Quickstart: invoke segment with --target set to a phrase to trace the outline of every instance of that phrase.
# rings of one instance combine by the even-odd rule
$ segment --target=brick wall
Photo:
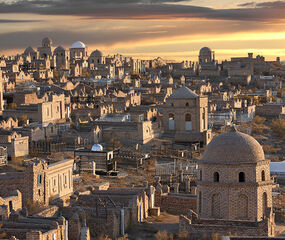
[[[16,173],[5,173],[0,175],[0,194],[1,196],[9,194],[13,191],[17,189],[19,189],[23,194],[23,189],[22,187],[24,183],[24,173],[18,172]]]
[[[277,238],[273,237],[252,237],[247,236],[243,237],[227,237],[229,238],[224,240],[276,240],[285,239],[285,237],[275,237]]]
[[[160,207],[161,211],[166,211],[173,214],[186,214],[188,213],[190,209],[194,211],[196,211],[197,205],[197,198],[195,195],[183,194],[172,194],[174,193],[166,194],[161,194],[157,193],[155,196],[155,206]]]
[[[216,220],[210,221],[198,219],[199,223],[196,223],[196,221],[192,221],[186,217],[181,215],[179,222],[179,232],[188,232],[191,240],[201,239],[202,236],[210,238],[213,234],[228,235],[229,233],[244,236],[268,236],[268,223],[267,219],[262,222],[252,222],[224,221]]]
[[[51,206],[49,207],[37,214],[37,216],[48,218],[56,216],[58,213],[59,207],[55,206]]]

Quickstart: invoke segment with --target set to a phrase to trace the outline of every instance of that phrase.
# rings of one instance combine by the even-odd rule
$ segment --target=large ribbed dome
[[[226,164],[244,163],[253,162],[257,162],[265,160],[264,152],[262,146],[252,137],[246,134],[239,132],[234,128],[230,132],[222,134],[214,138],[208,145],[204,153],[202,161],[211,163]]]

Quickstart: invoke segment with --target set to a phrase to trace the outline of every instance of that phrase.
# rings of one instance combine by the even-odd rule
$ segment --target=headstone
[[[176,183],[172,186],[174,186],[174,191],[175,193],[179,193],[179,185],[181,184],[178,183]]]

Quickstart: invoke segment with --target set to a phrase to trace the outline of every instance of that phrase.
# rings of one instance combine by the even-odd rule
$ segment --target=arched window
[[[189,105],[188,101],[185,105],[187,108]]]
[[[191,113],[190,115],[189,113],[185,115],[185,130],[192,130],[192,124]]]
[[[264,191],[262,199],[263,205],[262,204],[263,208],[263,216],[266,216],[267,204],[267,193],[265,192]]]
[[[213,194],[212,199],[212,204],[211,213],[212,217],[216,218],[220,218],[220,205],[221,203],[220,198],[220,194]]]
[[[170,113],[169,116],[169,130],[174,130],[175,128],[175,119],[174,114]]]
[[[244,172],[240,172],[239,175],[239,182],[245,182],[245,173]]]
[[[214,174],[214,182],[219,182],[219,174],[220,173],[216,172]]]
[[[239,198],[237,202],[238,206],[237,211],[237,215],[238,219],[247,219],[248,217],[248,198],[245,194],[241,194],[239,197]]]
[[[199,212],[201,215],[202,207],[202,194],[200,190],[199,192]]]
[[[261,175],[262,181],[265,181],[265,172],[266,171],[262,170]]]
[[[191,114],[186,114],[185,117],[185,121],[191,121]]]

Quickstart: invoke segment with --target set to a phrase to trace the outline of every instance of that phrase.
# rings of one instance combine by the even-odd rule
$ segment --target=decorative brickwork
[[[270,178],[269,161],[264,159],[264,153],[261,146],[255,139],[248,135],[238,132],[233,128],[231,132],[223,134],[213,139],[207,147],[202,160],[198,161],[199,167],[199,173],[197,185],[198,189],[198,215],[193,213],[189,218],[183,217],[180,218],[180,230],[189,232],[193,239],[199,239],[203,235],[211,236],[211,234],[217,233],[227,235],[228,232],[240,235],[257,236],[274,236],[274,217],[272,211],[272,186],[273,182]]]

